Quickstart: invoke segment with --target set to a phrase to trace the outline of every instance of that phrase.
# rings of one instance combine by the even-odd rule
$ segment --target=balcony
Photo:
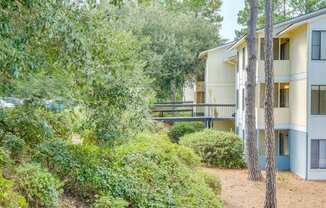
[[[290,108],[274,108],[274,124],[275,128],[285,128],[289,126],[290,122]],[[264,128],[265,124],[264,115],[264,108],[256,108],[257,121],[257,127],[260,128]]]
[[[276,81],[289,81],[290,77],[290,60],[274,60],[273,64],[274,66],[274,77]],[[265,68],[264,64],[265,64],[264,60],[258,60],[257,75],[257,82],[264,81],[265,77]]]

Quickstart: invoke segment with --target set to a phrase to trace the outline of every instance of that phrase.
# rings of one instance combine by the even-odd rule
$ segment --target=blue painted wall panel
[[[305,177],[306,171],[306,133],[300,131],[290,130],[289,134],[290,140],[290,147],[291,145],[290,152],[290,163],[291,171],[298,175],[302,177]]]

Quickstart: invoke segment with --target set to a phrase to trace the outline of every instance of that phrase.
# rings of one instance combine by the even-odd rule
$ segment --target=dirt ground
[[[204,168],[204,171],[220,178],[222,185],[222,192],[221,197],[224,202],[226,208],[262,208],[264,202],[265,186],[265,182],[249,182],[247,179],[247,170],[226,170],[210,168]],[[288,172],[279,172],[277,175],[277,190],[278,208],[326,208],[326,182],[309,181],[305,181],[296,176],[292,173]]]

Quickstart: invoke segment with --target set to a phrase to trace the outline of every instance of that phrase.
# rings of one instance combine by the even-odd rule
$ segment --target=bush
[[[25,145],[25,141],[20,138],[16,136],[11,134],[8,134],[4,137],[3,146],[10,151],[12,159],[19,160],[23,152]]]
[[[17,169],[17,177],[16,181],[18,189],[26,198],[28,202],[31,207],[36,207],[57,208],[59,205],[59,199],[60,191],[58,190],[59,186],[59,183],[57,179],[53,177],[50,173],[43,169],[39,166],[34,164],[25,164]]]
[[[1,147],[0,148],[0,168],[4,167],[10,164],[11,162],[10,157],[8,151]]]
[[[119,198],[117,199],[110,196],[100,196],[95,202],[93,206],[93,208],[124,208],[128,207],[128,202],[127,202],[124,200]]]
[[[213,190],[216,195],[220,195],[221,194],[222,186],[219,178],[215,176],[207,174],[208,173],[204,173],[202,174],[205,181],[208,186]]]
[[[27,145],[33,145],[38,144],[50,138],[53,138],[53,132],[51,128],[41,114],[39,109],[33,106],[27,105],[23,105],[21,106],[17,106],[11,109],[0,109],[0,129],[2,129],[2,134],[5,134],[0,136],[2,140],[6,134],[13,134],[24,140]]]
[[[206,130],[199,132],[187,135],[181,138],[180,143],[185,146],[192,148],[197,153],[201,156],[203,162],[209,165],[225,168],[243,168],[245,165],[242,155],[243,151],[242,148],[243,144],[241,138],[236,135],[232,133],[224,132],[211,129],[206,129]]]
[[[168,134],[168,135],[172,142],[178,143],[180,138],[185,135],[188,134],[192,133],[197,132],[203,129],[203,123],[199,122],[182,122],[180,123],[175,123],[175,125],[171,128],[169,129]]]
[[[14,191],[14,183],[15,182],[4,179],[0,170],[0,207],[11,208],[23,208],[27,207],[27,203],[24,197],[22,196],[18,193]]]
[[[74,194],[79,197],[82,201],[90,203],[99,207],[102,206],[107,207],[106,203],[112,203],[123,204],[119,199],[127,201],[130,207],[138,208],[145,207],[221,207],[221,203],[212,190],[205,182],[204,178],[195,170],[195,167],[200,164],[200,158],[189,148],[171,143],[168,138],[163,138],[158,135],[142,135],[123,145],[110,149],[101,148],[91,145],[69,145],[63,142],[51,142],[38,146],[38,147],[33,159],[40,162],[51,171],[61,177],[65,182],[64,187],[66,192]],[[103,196],[94,202],[97,195]],[[69,158],[62,162],[63,157]],[[55,154],[58,150],[58,156]]]
[[[195,168],[199,163],[199,158],[189,149],[172,143],[166,138],[162,138],[157,135],[143,135],[118,148],[114,152],[114,159],[115,163],[111,167],[115,174],[114,182],[112,185],[112,196],[128,199],[132,207],[221,207],[221,204],[217,197],[207,185],[202,177],[197,172]]]
[[[98,192],[106,192],[110,191],[107,181],[110,176],[110,172],[108,171],[109,165],[108,166],[110,160],[108,151],[93,145],[70,145],[63,141],[53,141],[38,145],[33,156],[33,160],[40,163],[50,171],[60,177],[64,182],[65,180],[64,187],[65,191],[81,198],[86,201],[92,201]]]

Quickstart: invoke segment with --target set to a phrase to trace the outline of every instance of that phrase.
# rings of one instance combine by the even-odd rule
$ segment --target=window
[[[283,38],[285,39],[280,39],[280,60],[289,60],[290,58],[289,56],[290,52],[289,54],[290,48],[290,44],[289,44],[290,42],[288,38]]]
[[[285,108],[289,107],[289,83],[280,83],[280,93],[279,91],[280,97],[280,106],[281,108]]]
[[[279,42],[279,38],[274,38],[273,41],[273,52],[274,60],[279,60],[279,55],[280,49],[279,51],[280,46]]]
[[[277,108],[288,108],[289,106],[289,87],[290,89],[289,83],[274,83],[274,107]],[[265,83],[261,83],[260,86],[260,107],[262,108],[264,107],[265,97]]]
[[[326,85],[313,85],[311,91],[311,113],[314,115],[326,115]]]
[[[321,140],[313,139],[315,140],[311,140],[311,168],[314,169],[325,169],[326,167],[326,140]]]
[[[276,130],[275,133],[275,154],[278,156],[288,156],[289,154],[289,131],[287,130]],[[264,156],[266,155],[265,138],[265,132],[264,130],[260,130],[259,133],[259,154],[260,156]]]
[[[284,156],[288,156],[289,154],[289,144],[288,135],[288,131],[284,130],[278,132],[279,140],[279,155]]]
[[[287,38],[274,38],[273,41],[273,52],[274,60],[289,60],[290,56],[290,40]],[[263,60],[265,59],[265,42],[264,38],[261,38],[260,43],[260,59]]]
[[[326,31],[313,31],[312,34],[312,60],[326,60]]]
[[[246,50],[245,46],[242,50],[242,66],[243,68],[241,69],[246,70]]]

